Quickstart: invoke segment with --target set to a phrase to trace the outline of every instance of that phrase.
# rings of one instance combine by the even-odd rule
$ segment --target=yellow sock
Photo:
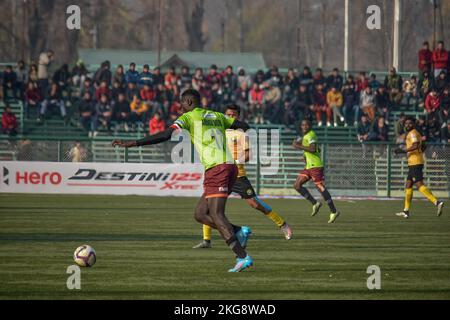
[[[404,211],[409,211],[412,200],[413,194],[413,189],[411,188],[407,189],[405,189],[405,202]]]
[[[282,227],[285,223],[284,219],[279,216],[275,211],[272,211],[265,216],[269,217],[278,227]]]
[[[437,199],[428,188],[424,185],[422,185],[419,189],[420,192],[431,202],[435,205],[436,205],[438,200]]]
[[[203,225],[203,240],[211,241],[209,240],[211,240],[211,227],[207,225]]]

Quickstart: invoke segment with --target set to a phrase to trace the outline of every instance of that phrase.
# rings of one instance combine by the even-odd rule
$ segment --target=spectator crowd
[[[303,119],[310,119],[320,127],[356,126],[359,141],[388,141],[389,114],[401,104],[409,105],[410,111],[419,111],[424,114],[418,120],[418,126],[427,140],[447,143],[449,138],[449,112],[450,106],[449,53],[440,41],[435,50],[431,51],[426,41],[418,54],[418,75],[405,79],[393,67],[381,82],[375,75],[362,72],[345,76],[336,68],[328,75],[318,68],[313,71],[306,66],[299,72],[291,68],[283,75],[275,65],[266,72],[261,70],[249,75],[245,69],[228,66],[222,71],[212,64],[207,72],[200,68],[192,70],[185,66],[178,70],[172,66],[165,72],[159,67],[151,68],[147,64],[139,71],[135,63],[125,66],[119,65],[113,70],[109,61],[103,62],[100,68],[91,74],[81,60],[71,69],[65,63],[51,75],[48,69],[54,60],[55,53],[51,51],[40,53],[38,64],[32,64],[27,68],[24,62],[20,61],[15,69],[8,65],[2,75],[3,100],[7,104],[19,100],[23,101],[25,118],[35,118],[39,124],[51,113],[56,113],[68,123],[74,119],[86,130],[90,137],[95,137],[101,128],[110,132],[116,127],[121,127],[126,131],[133,131],[140,124],[144,124],[150,134],[162,131],[181,114],[179,96],[184,89],[193,88],[199,91],[202,97],[201,107],[222,112],[227,104],[237,104],[241,109],[242,119],[254,124],[279,124],[291,127]],[[17,121],[9,108],[5,108],[2,118],[2,129],[4,133],[12,134],[17,131]],[[404,137],[403,116],[395,125],[398,142]]]

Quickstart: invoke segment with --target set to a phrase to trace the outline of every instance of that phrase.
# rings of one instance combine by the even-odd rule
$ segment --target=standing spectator
[[[3,73],[2,86],[3,84],[3,98],[5,102],[13,102],[18,99],[17,88],[17,75],[13,70],[12,66],[8,65]]]
[[[108,86],[106,81],[102,81],[97,89],[95,93],[95,99],[98,103],[101,99],[102,95],[106,95],[109,100],[109,98],[111,93],[110,92],[109,86]]]
[[[405,141],[406,135],[406,131],[404,126],[406,119],[406,117],[404,113],[399,114],[399,118],[395,125],[395,129],[396,141],[397,144],[403,144]]]
[[[345,119],[340,111],[343,105],[343,97],[342,93],[338,90],[334,84],[331,85],[331,89],[327,94],[327,103],[329,107],[333,112],[334,126],[337,127],[338,125],[338,118],[339,116],[341,122],[345,122]]]
[[[92,96],[89,92],[85,92],[82,99],[78,105],[78,109],[80,117],[80,123],[85,130],[85,131],[89,133],[89,137],[93,137],[97,135],[97,116],[96,111],[95,104],[92,98]]]
[[[149,123],[149,131],[150,135],[152,135],[165,131],[166,127],[164,120],[162,118],[160,113],[159,112],[155,112],[154,116],[151,119]]]
[[[387,125],[389,123],[388,118],[389,120],[389,112],[390,106],[389,101],[389,97],[386,91],[385,90],[384,86],[381,86],[377,91],[375,97],[375,104],[377,113],[385,119]]]
[[[192,86],[195,90],[199,91],[201,86],[201,84],[204,80],[203,70],[200,68],[196,68],[195,71],[194,75],[192,79]]]
[[[115,117],[115,120],[124,125],[124,129],[127,133],[129,130],[130,113],[131,111],[130,106],[130,102],[126,100],[125,94],[123,93],[119,93],[117,102],[114,106]]]
[[[449,56],[447,51],[445,50],[443,41],[439,41],[437,47],[433,52],[432,57],[434,72],[434,78],[438,77],[438,76],[443,70],[447,74],[447,70],[449,61]]]
[[[41,91],[41,96],[45,96],[47,94],[49,83],[49,73],[48,71],[49,67],[54,59],[54,53],[51,49],[47,51],[41,53],[39,57],[38,78],[38,86]]]
[[[280,88],[276,84],[276,82],[271,81],[266,82],[266,89],[264,99],[266,104],[264,109],[265,113],[264,118],[268,120],[269,123],[279,123],[280,114],[281,92]]]
[[[247,89],[248,87],[249,89],[252,85],[252,79],[250,75],[246,74],[245,70],[241,67],[239,68],[238,69],[238,75],[237,80],[238,78],[238,86],[241,87],[242,83],[245,82],[246,82]]]
[[[57,83],[53,83],[50,87],[41,106],[40,117],[38,118],[38,122],[41,122],[45,117],[48,109],[59,108],[61,117],[67,122],[67,114],[64,102],[62,98],[62,93]]]
[[[330,108],[327,103],[327,97],[325,92],[324,91],[323,84],[319,82],[316,86],[316,88],[313,93],[312,97],[314,106],[314,111],[316,115],[316,119],[319,127],[322,126],[322,117],[324,113],[326,116],[327,126],[329,127],[331,126],[331,122],[332,112]]]
[[[431,71],[432,63],[432,58],[433,54],[429,48],[429,44],[426,40],[423,44],[422,48],[418,53],[418,58],[419,62],[418,65],[419,75],[421,79],[422,77],[424,72],[426,71],[430,72]]]
[[[139,73],[136,69],[136,65],[133,61],[129,66],[129,70],[126,72],[125,76],[125,80],[127,84],[133,83],[133,84],[137,85],[139,81],[140,74]]]
[[[384,85],[389,94],[389,98],[391,103],[394,104],[398,104],[401,102],[402,98],[402,91],[403,81],[401,76],[397,74],[395,66],[394,68],[393,66],[390,70],[389,76],[388,74],[385,79]]]
[[[100,100],[97,102],[96,107],[96,113],[98,117],[98,121],[102,124],[104,128],[108,130],[108,133],[111,133],[111,121],[114,113],[113,112],[113,108],[109,101],[108,95],[104,94],[102,94]]]
[[[73,68],[71,73],[72,75],[72,81],[73,85],[78,87],[81,88],[84,82],[88,75],[88,71],[84,64],[83,60],[78,60],[76,64]]]
[[[10,136],[14,136],[17,134],[18,126],[17,118],[16,117],[12,111],[11,107],[7,104],[6,103],[2,117],[2,133]]]
[[[429,117],[432,115],[439,109],[440,105],[440,98],[435,89],[432,89],[430,93],[426,98],[425,103],[425,109],[428,116]]]
[[[359,95],[356,90],[356,84],[353,79],[353,75],[349,75],[346,82],[343,86],[343,93],[342,91],[344,101],[343,114],[344,112],[345,123],[346,127],[349,124],[353,123],[355,128],[358,124],[360,112],[359,99]]]
[[[37,84],[34,83],[30,81],[27,85],[27,88],[25,92],[25,105],[24,103],[26,119],[30,117],[30,108],[33,108],[35,111],[36,119],[37,119],[41,105],[40,104],[42,100],[42,98],[40,94],[40,90],[37,88]]]
[[[338,68],[334,68],[331,74],[327,79],[327,88],[330,88],[335,87],[337,91],[341,92],[343,84],[343,77],[339,74],[339,70]]]
[[[26,69],[25,62],[22,60],[20,60],[17,65],[17,69],[16,73],[17,77],[16,87],[18,92],[18,97],[22,100],[23,100],[27,82],[28,82],[28,72]]]
[[[126,82],[124,68],[122,65],[118,65],[115,71],[113,78],[113,82],[118,82],[122,88],[125,88],[127,84]]]
[[[366,87],[364,91],[361,93],[360,98],[360,108],[362,109],[363,113],[367,114],[368,118],[371,123],[374,121],[375,117],[375,96],[370,87]]]
[[[143,68],[143,72],[140,74],[139,79],[139,83],[140,87],[144,87],[146,85],[150,87],[154,86],[153,85],[153,76],[151,72],[150,73],[150,68],[148,64],[145,64]]]
[[[259,85],[255,82],[254,81],[252,88],[249,93],[249,105],[251,114],[254,116],[255,124],[263,124],[264,122],[264,92]]]
[[[29,81],[35,82],[37,86],[38,84],[38,79],[39,81],[38,74],[38,68],[36,64],[31,64],[28,73],[28,77]]]
[[[108,87],[110,86],[112,82],[112,78],[111,65],[110,61],[104,61],[101,66],[94,75],[93,84],[96,88],[97,87],[102,83],[100,82],[106,82]]]

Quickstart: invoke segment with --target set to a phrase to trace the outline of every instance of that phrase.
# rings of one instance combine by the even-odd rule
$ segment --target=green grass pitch
[[[403,206],[402,201],[335,201],[342,214],[335,225],[327,225],[328,212],[324,206],[318,216],[310,218],[310,206],[306,201],[293,199],[267,200],[294,228],[294,239],[286,242],[280,232],[270,220],[248,207],[244,201],[236,199],[229,200],[227,211],[231,222],[252,226],[254,234],[249,243],[249,252],[255,260],[255,267],[245,273],[231,274],[226,272],[234,263],[234,256],[215,232],[213,239],[214,249],[198,250],[191,249],[201,238],[201,226],[193,220],[193,210],[197,199],[185,198],[122,197],[113,196],[12,195],[1,194],[0,199],[0,299],[450,299],[450,213],[447,206],[442,217],[438,218],[432,205],[424,201],[413,201],[411,220],[404,220],[393,215]],[[81,276],[81,290],[68,290],[66,268],[73,264],[72,255],[77,246],[88,243],[97,250],[97,264],[92,268],[83,268]],[[378,265],[381,269],[381,290],[367,290],[368,265]]]

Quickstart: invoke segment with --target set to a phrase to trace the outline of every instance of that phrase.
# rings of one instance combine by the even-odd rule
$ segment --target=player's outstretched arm
[[[170,140],[172,136],[172,133],[176,130],[173,128],[169,127],[168,129],[163,132],[157,133],[159,134],[151,135],[149,136],[140,140],[133,141],[129,141],[115,140],[112,142],[112,146],[115,147],[117,146],[127,148],[143,146],[148,145],[152,145],[164,142]]]

